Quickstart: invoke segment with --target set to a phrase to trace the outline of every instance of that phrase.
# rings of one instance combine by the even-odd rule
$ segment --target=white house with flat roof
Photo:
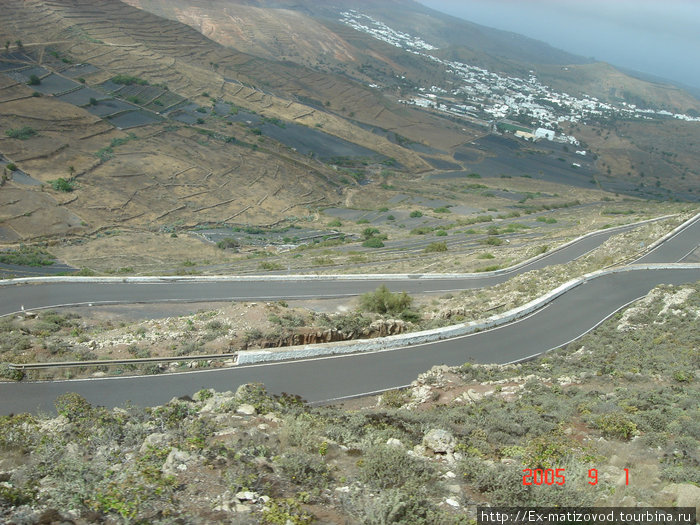
[[[555,134],[554,130],[550,130],[545,128],[538,128],[535,132],[535,138],[540,139],[544,138],[551,141],[554,140]]]

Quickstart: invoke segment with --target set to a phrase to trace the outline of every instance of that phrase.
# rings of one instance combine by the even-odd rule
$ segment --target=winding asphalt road
[[[164,403],[173,397],[193,393],[200,389],[235,390],[240,384],[262,381],[272,393],[293,392],[312,402],[323,402],[404,386],[434,364],[458,365],[467,361],[504,363],[521,360],[561,346],[583,335],[625,305],[641,297],[658,284],[682,284],[700,280],[700,265],[694,268],[638,269],[602,276],[577,287],[525,319],[487,331],[438,342],[376,352],[167,375],[46,382],[0,383],[0,414],[52,409],[54,397],[66,392],[78,392],[91,403],[112,407],[129,402],[151,406]],[[20,310],[66,304],[213,300],[252,300],[351,295],[375,288],[380,281],[324,279],[308,281],[225,281],[137,283],[130,282],[21,284],[0,286],[0,316]],[[467,278],[434,278],[387,281],[389,287],[414,292],[457,290],[494,285],[522,272],[575,259],[593,249],[615,232],[609,230],[588,237],[538,260],[502,274]],[[700,221],[700,216],[636,263],[676,263],[688,257],[700,244]]]

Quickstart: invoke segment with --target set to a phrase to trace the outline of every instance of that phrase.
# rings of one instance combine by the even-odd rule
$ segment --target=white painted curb
[[[462,336],[512,322],[526,316],[548,304],[565,293],[591,280],[610,274],[642,270],[677,269],[698,269],[700,279],[700,264],[645,264],[605,270],[600,270],[569,281],[546,294],[510,311],[481,320],[430,330],[366,340],[286,347],[279,349],[242,351],[238,353],[238,365],[306,358],[338,354],[378,351],[432,342]]]
[[[536,256],[507,268],[488,272],[470,273],[437,273],[415,274],[341,274],[319,275],[300,274],[278,275],[249,275],[245,276],[231,275],[191,276],[160,276],[114,277],[62,276],[29,277],[0,280],[0,286],[25,284],[60,283],[152,283],[175,282],[243,282],[272,281],[386,281],[419,280],[476,279],[500,275],[513,272],[538,260],[549,256],[589,237],[617,230],[670,218],[675,215],[668,215],[607,229],[594,231],[572,240],[550,251]],[[655,242],[655,246],[684,228],[700,217],[700,213],[678,227],[673,231]]]

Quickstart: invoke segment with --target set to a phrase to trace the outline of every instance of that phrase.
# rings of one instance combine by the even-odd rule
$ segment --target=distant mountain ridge
[[[557,90],[577,95],[586,94],[611,102],[623,100],[622,94],[629,96],[629,102],[645,102],[652,107],[661,107],[676,111],[700,108],[697,92],[692,95],[669,82],[624,72],[618,68],[596,66],[593,60],[557,49],[543,42],[511,32],[490,28],[439,12],[412,0],[391,0],[384,2],[364,0],[336,0],[320,3],[310,0],[172,0],[124,0],[129,4],[165,17],[188,24],[216,41],[257,56],[272,59],[280,58],[310,67],[347,74],[357,80],[366,80],[358,69],[358,62],[375,67],[390,67],[389,75],[403,74],[402,68],[413,59],[387,56],[390,52],[365,42],[358,46],[356,38],[337,26],[343,11],[355,10],[380,20],[391,28],[417,36],[436,47],[433,54],[442,58],[455,59],[492,71],[525,78],[532,69]],[[563,66],[578,66],[579,77],[561,73]],[[423,65],[426,77],[438,73],[430,71],[430,65]]]

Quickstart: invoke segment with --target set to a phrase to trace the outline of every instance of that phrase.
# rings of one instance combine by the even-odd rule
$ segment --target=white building
[[[544,138],[551,141],[554,140],[555,134],[554,130],[550,130],[545,128],[538,128],[535,132],[535,138],[540,139]]]

